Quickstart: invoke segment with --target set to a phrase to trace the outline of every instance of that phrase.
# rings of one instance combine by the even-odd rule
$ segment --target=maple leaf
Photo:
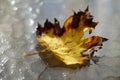
[[[45,52],[41,53],[41,51],[39,54],[44,60],[45,61],[49,64],[61,65],[65,64],[66,65],[83,65],[93,57],[95,51],[96,51],[101,48],[102,48],[102,43],[108,39],[104,38],[103,38],[99,36],[93,36],[86,38],[84,37],[84,33],[87,31],[89,31],[89,34],[91,34],[93,29],[95,29],[96,25],[99,23],[97,22],[93,22],[93,17],[90,13],[87,6],[86,11],[78,11],[76,14],[76,12],[65,21],[63,27],[60,27],[60,23],[59,22],[55,17],[54,22],[54,23],[51,22],[47,19],[44,24],[44,27],[42,27],[38,22],[38,27],[36,33],[36,38],[40,45],[45,46],[48,52],[49,51],[51,52],[43,53]],[[52,51],[52,56],[47,58],[44,58],[47,56],[51,54]]]

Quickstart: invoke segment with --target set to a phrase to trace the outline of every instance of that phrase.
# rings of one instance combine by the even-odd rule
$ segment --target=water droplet
[[[0,66],[3,66],[8,60],[8,58],[4,56],[2,57],[1,58]]]
[[[11,5],[14,5],[15,4],[15,0],[12,0],[11,3]]]
[[[67,76],[66,73],[62,73],[65,78]]]
[[[16,7],[14,7],[13,10],[17,11],[19,9]]]
[[[29,26],[33,26],[34,22],[34,20],[30,18],[30,19],[25,20],[25,24]]]
[[[40,9],[38,7],[36,10],[36,13],[40,13]]]
[[[42,6],[43,4],[43,2],[40,2],[39,6]]]
[[[29,25],[32,26],[34,23],[33,19],[29,19],[30,23]]]
[[[30,13],[32,11],[32,7],[29,7],[28,10]]]

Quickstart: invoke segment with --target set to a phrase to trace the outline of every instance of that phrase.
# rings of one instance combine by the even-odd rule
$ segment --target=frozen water
[[[118,0],[113,0],[115,1],[109,0],[79,0],[75,1],[71,0],[67,1],[67,0],[36,0],[0,0],[0,80],[120,80],[120,37],[120,31],[119,33],[120,25],[120,17],[119,19],[120,13],[120,1]],[[98,26],[96,27],[96,31],[92,34],[95,34],[103,36],[108,38],[109,40],[106,44],[105,42],[104,48],[100,51],[99,51],[98,55],[103,56],[100,60],[97,65],[95,64],[94,64],[89,67],[81,68],[83,69],[72,70],[64,68],[56,67],[58,68],[48,68],[39,76],[42,71],[47,67],[37,55],[26,58],[25,59],[21,53],[34,51],[36,44],[35,35],[36,25],[39,21],[42,25],[47,17],[52,22],[55,17],[60,21],[61,25],[62,25],[66,18],[70,15],[71,15],[73,10],[76,11],[80,9],[84,10],[88,4],[90,9],[90,10],[93,15],[94,15],[95,19],[95,21],[99,21],[100,22]]]

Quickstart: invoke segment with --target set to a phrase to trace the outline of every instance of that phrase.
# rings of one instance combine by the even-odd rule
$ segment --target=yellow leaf
[[[92,33],[93,28],[94,29],[98,22],[93,22],[93,17],[88,10],[88,6],[87,9],[84,11],[74,12],[74,14],[67,19],[64,24],[62,28],[61,28],[58,20],[56,19],[54,19],[54,23],[52,23],[47,19],[44,24],[44,27],[42,27],[38,22],[38,27],[36,33],[36,38],[40,45],[45,46],[48,50],[52,52],[53,56],[49,58],[46,59],[49,65],[49,62],[54,63],[52,64],[56,63],[57,60],[59,64],[59,61],[66,65],[84,65],[86,61],[88,61],[93,57],[93,53],[97,50],[99,49],[96,49],[97,45],[100,49],[101,47],[103,42],[107,40],[108,39],[97,36],[92,36],[88,38],[85,38],[84,35],[85,31],[89,31],[89,34]],[[40,53],[40,55],[42,55],[43,59],[45,56],[43,55],[49,54],[51,53]],[[54,59],[55,58],[57,59]]]

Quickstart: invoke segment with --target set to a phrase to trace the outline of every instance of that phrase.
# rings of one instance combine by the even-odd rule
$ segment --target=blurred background
[[[120,31],[119,33],[120,27],[120,0],[0,0],[0,80],[120,80]],[[84,10],[85,10],[88,5],[89,5],[89,9],[91,13],[94,17],[94,21],[98,21],[99,23],[94,31],[92,35],[97,35],[108,38],[110,40],[107,42],[105,42],[102,50],[98,51],[96,55],[103,56],[99,61],[97,65],[95,64],[94,64],[89,67],[81,68],[83,69],[72,70],[64,68],[56,67],[58,68],[49,68],[39,77],[40,73],[44,70],[46,66],[39,57],[38,55],[33,56],[25,58],[21,55],[25,52],[31,52],[35,50],[36,43],[35,34],[37,22],[41,22],[42,26],[47,17],[51,22],[55,18],[57,18],[60,22],[61,26],[62,26],[66,18],[73,14],[73,11]]]

